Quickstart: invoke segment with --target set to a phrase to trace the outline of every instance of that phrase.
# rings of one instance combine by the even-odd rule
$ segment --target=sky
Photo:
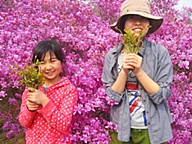
[[[180,9],[184,6],[192,7],[192,0],[179,0],[178,5],[179,6],[175,6]]]

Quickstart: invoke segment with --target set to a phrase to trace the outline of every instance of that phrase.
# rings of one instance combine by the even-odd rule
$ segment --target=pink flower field
[[[21,97],[24,87],[19,81],[17,72],[13,70],[16,65],[23,68],[26,63],[30,63],[31,55],[31,51],[38,41],[46,39],[56,39],[60,41],[63,46],[63,50],[65,54],[65,62],[63,66],[63,70],[65,74],[77,88],[79,97],[78,105],[75,108],[74,117],[72,124],[73,133],[70,139],[75,143],[108,144],[110,139],[109,135],[109,131],[116,128],[109,120],[109,108],[114,102],[107,97],[101,81],[101,76],[104,57],[108,50],[116,46],[122,40],[119,34],[112,31],[109,27],[116,19],[119,15],[120,6],[123,0],[91,0],[88,2],[77,0],[0,0],[0,143],[16,143],[20,144],[24,143],[25,129],[20,126],[17,117],[20,107]],[[164,16],[164,22],[162,27],[148,38],[149,39],[165,46],[169,50],[174,67],[174,80],[171,86],[172,95],[168,100],[174,122],[172,123],[174,137],[168,144],[188,144],[192,143],[192,8],[186,7],[179,11],[173,7],[178,3],[178,0],[152,0],[151,6],[153,14]]]

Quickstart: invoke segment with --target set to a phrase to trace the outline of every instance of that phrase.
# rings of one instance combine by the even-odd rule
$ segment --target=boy
[[[115,31],[119,33],[119,29],[124,34],[124,29],[129,30],[136,35],[139,35],[140,31],[142,31],[141,37],[144,45],[140,44],[141,48],[137,54],[129,53],[130,54],[123,53],[124,47],[122,44],[110,50],[106,55],[102,74],[102,81],[106,88],[107,95],[117,103],[111,107],[110,116],[112,122],[118,125],[118,133],[114,132],[111,133],[111,144],[160,144],[166,142],[172,138],[172,132],[171,125],[172,119],[166,100],[171,95],[170,90],[170,85],[172,81],[173,73],[173,66],[167,49],[160,45],[147,41],[145,37],[146,36],[156,31],[161,25],[163,21],[163,18],[158,16],[153,16],[150,12],[150,7],[147,0],[126,0],[121,7],[121,14],[117,22],[110,27]]]

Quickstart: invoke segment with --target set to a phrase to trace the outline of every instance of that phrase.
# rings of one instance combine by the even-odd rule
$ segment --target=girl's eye
[[[54,62],[58,61],[56,60],[58,59],[52,59],[49,61]]]
[[[38,63],[40,64],[41,65],[45,64],[46,63],[42,61]]]

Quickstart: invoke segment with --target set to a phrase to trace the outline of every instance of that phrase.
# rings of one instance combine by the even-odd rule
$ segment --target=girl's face
[[[132,15],[128,16],[126,21],[125,22],[124,28],[126,29],[130,29],[131,31],[131,33],[136,33],[134,34],[139,35],[139,32],[142,31],[143,31],[142,36],[140,37],[144,37],[147,33],[149,29],[148,27],[149,25],[149,20],[146,18],[139,16],[135,15]]]
[[[61,61],[59,61],[56,57],[54,53],[51,53],[51,56],[49,52],[47,52],[44,58],[44,60],[43,58],[41,62],[40,60],[39,69],[42,73],[43,77],[44,75],[45,81],[45,85],[48,86],[49,86],[57,82],[61,79],[60,74],[62,70],[62,66]]]

